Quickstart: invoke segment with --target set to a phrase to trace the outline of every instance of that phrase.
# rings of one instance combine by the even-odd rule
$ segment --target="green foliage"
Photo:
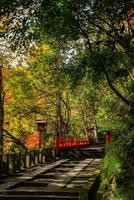
[[[32,46],[31,43],[33,41],[35,26],[35,13],[37,12],[39,5],[40,7],[40,2],[35,0],[1,0],[0,3],[0,33],[1,43],[6,52],[10,48],[11,50],[16,52],[17,56],[23,54],[27,55],[30,46]]]
[[[114,150],[110,148],[114,145],[113,144],[112,142],[107,149],[106,154],[106,155],[103,161],[102,174],[101,174],[103,182],[101,183],[105,186],[108,185],[115,179],[117,180],[121,174],[122,172],[122,166],[123,164],[121,158],[117,156],[116,151],[116,149],[114,153]],[[115,148],[115,145],[114,146]]]
[[[108,129],[111,130],[112,133],[116,134],[116,132],[120,132],[121,133],[124,128],[128,128],[125,126],[128,126],[124,122],[122,118],[126,115],[127,111],[125,113],[125,106],[122,104],[118,104],[118,99],[113,95],[111,91],[106,91],[105,95],[101,98],[98,110],[97,117],[98,122],[101,128],[101,129],[108,130]],[[122,113],[121,111],[122,109]],[[127,117],[126,118],[127,120]]]
[[[118,189],[113,198],[113,200],[127,200],[127,194],[125,188],[121,188],[119,189]]]
[[[126,24],[122,24],[126,19],[127,13],[131,7],[128,1],[118,1],[115,5],[115,1],[110,1],[110,3],[107,1],[84,1],[86,0],[78,1],[74,0],[62,1],[56,1],[52,2],[44,1],[41,7],[42,16],[41,14],[40,21],[42,26],[41,30],[47,34],[57,39],[62,43],[68,43],[71,47],[76,49],[76,58],[73,57],[73,62],[70,62],[70,67],[69,65],[68,71],[76,84],[77,85],[87,73],[88,69],[91,77],[96,83],[102,79],[106,78],[110,87],[117,96],[129,106],[131,99],[124,97],[122,93],[111,84],[115,82],[119,78],[117,77],[129,76],[133,79],[132,65],[129,63],[133,61],[132,55],[130,56],[132,48],[131,49],[132,39],[132,34],[129,34],[125,26],[123,30],[123,26]],[[124,49],[126,53],[124,53]]]
[[[44,147],[50,149],[54,149],[55,145],[54,137],[51,136],[51,138],[50,136],[47,144],[45,142]]]
[[[103,162],[101,178],[102,178],[102,185],[105,190],[105,195],[104,195],[106,199],[121,200],[126,200],[133,199],[134,194],[133,193],[134,173],[133,174],[134,169],[133,165],[134,161],[134,150],[133,146],[134,138],[133,131],[131,130],[130,129],[128,134],[124,128],[124,130],[123,129],[119,135],[119,133],[114,135],[112,135],[113,140],[112,141],[107,147],[106,151],[106,155]]]
[[[124,186],[119,187],[115,193],[113,197],[113,200],[130,200],[134,199],[134,181],[130,179],[125,185],[124,183]]]

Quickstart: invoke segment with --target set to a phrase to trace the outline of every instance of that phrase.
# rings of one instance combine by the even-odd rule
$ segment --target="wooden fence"
[[[46,149],[48,150],[40,149],[42,150],[37,150],[19,151],[15,152],[6,154],[4,154],[3,162],[3,166],[1,166],[2,171],[1,169],[2,174],[4,174],[8,175],[14,173],[20,172],[25,169],[30,168],[37,165],[52,161],[54,158],[54,150],[52,149]]]

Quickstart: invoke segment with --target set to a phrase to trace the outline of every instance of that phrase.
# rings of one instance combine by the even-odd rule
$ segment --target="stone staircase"
[[[89,146],[82,148],[75,148],[65,149],[59,152],[58,155],[61,158],[67,158],[71,159],[78,158],[103,158],[104,156],[104,146],[100,145],[96,146]]]
[[[79,193],[77,192],[55,192],[57,193],[53,192],[34,191],[30,192],[25,191],[24,193],[24,190],[21,194],[21,192],[17,192],[5,194],[1,194],[0,197],[1,200],[78,200],[79,198]]]
[[[87,147],[82,149],[72,149],[61,152],[58,156],[58,160],[53,163],[49,164],[50,163],[38,167],[30,171],[30,170],[23,174],[23,173],[19,176],[14,177],[10,177],[4,180],[0,183],[0,200],[40,200],[79,200],[79,193],[81,189],[88,181],[94,172],[101,162],[101,158],[104,154],[102,148],[98,147],[97,148],[93,147],[91,148]]]

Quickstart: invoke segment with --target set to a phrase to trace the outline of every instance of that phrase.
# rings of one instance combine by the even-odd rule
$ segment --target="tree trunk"
[[[133,100],[130,104],[130,115],[131,119],[130,126],[133,130],[134,128],[134,102]]]
[[[95,117],[94,120],[94,138],[96,142],[98,142],[97,129],[97,122]]]
[[[57,57],[56,61],[55,61],[57,65],[55,67],[53,70],[54,70],[55,86],[56,86],[56,119],[57,117],[56,122],[57,120],[56,125],[56,132],[61,135],[62,135],[62,129],[61,114],[61,96],[60,85],[60,81],[59,66],[59,57]]]
[[[79,103],[79,107],[82,118],[83,126],[86,138],[87,136],[88,138],[88,126],[86,116],[84,111],[82,107],[82,103],[80,98],[78,96]]]
[[[58,92],[56,103],[57,117],[57,131],[61,136],[62,134],[62,128],[61,115],[61,102],[60,95]]]
[[[1,64],[0,66],[0,174],[2,171],[3,155],[3,131],[4,117],[4,99],[3,84],[3,77],[2,70],[3,66]]]
[[[97,113],[96,104],[95,105],[96,99],[94,95],[93,103],[93,107],[94,119],[94,136],[95,142],[98,142],[98,138],[97,131],[98,133],[97,126],[96,113]]]

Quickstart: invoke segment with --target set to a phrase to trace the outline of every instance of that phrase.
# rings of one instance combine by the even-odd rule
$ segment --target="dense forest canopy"
[[[128,98],[124,96],[116,89],[112,83],[118,77],[129,76],[132,82],[134,81],[133,68],[133,34],[133,30],[129,24],[128,17],[128,13],[132,8],[133,4],[131,2],[121,1],[114,1],[110,2],[104,1],[44,1],[42,4],[43,10],[42,8],[41,23],[44,31],[53,37],[55,37],[67,44],[72,42],[74,45],[81,46],[77,48],[78,54],[83,55],[82,61],[87,62],[88,68],[93,68],[95,76],[100,76],[101,78],[102,73],[104,74],[110,87],[123,102],[129,106],[133,107],[132,97]]]

